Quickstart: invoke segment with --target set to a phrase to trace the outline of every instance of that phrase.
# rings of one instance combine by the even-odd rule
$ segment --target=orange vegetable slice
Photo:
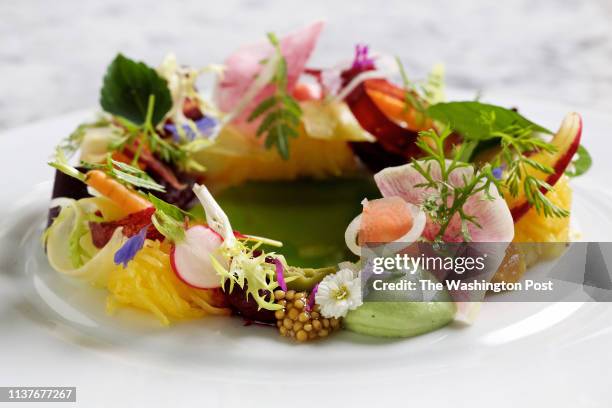
[[[405,201],[399,197],[389,197],[368,201],[365,203],[362,215],[358,238],[359,245],[363,245],[369,243],[381,243],[392,242],[400,238],[409,232],[413,225],[413,217]]]

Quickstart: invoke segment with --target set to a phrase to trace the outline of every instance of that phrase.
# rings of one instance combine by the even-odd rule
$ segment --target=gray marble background
[[[492,94],[502,92],[560,102],[576,108],[587,107],[612,113],[612,0],[585,1],[521,0],[489,1],[480,0],[400,1],[313,1],[197,0],[156,2],[151,0],[52,1],[48,0],[0,0],[0,130],[74,110],[96,106],[102,75],[107,64],[118,51],[156,65],[167,51],[174,51],[181,62],[196,65],[219,62],[238,45],[261,38],[266,31],[282,32],[321,17],[328,22],[311,65],[329,64],[351,56],[354,43],[365,42],[377,50],[401,56],[413,78],[422,76],[434,62],[446,62],[448,86]]]

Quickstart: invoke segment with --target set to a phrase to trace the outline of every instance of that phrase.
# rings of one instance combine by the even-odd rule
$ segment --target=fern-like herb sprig
[[[490,189],[495,188],[499,189],[499,183],[493,174],[491,166],[487,164],[478,170],[474,165],[460,161],[464,147],[456,149],[451,159],[447,159],[444,148],[446,140],[452,132],[448,127],[439,134],[434,130],[423,131],[419,133],[417,144],[427,155],[426,157],[412,160],[412,165],[424,178],[425,182],[416,185],[415,187],[429,189],[431,193],[420,206],[440,228],[434,240],[436,242],[442,242],[452,220],[458,215],[461,225],[460,233],[463,240],[467,242],[472,240],[468,227],[471,224],[481,228],[476,215],[466,213],[464,208],[465,204],[470,197],[481,192],[485,200],[495,200]],[[452,180],[453,174],[458,171],[462,173],[460,184]],[[439,168],[440,175],[439,179],[432,176],[434,163]],[[466,171],[461,169],[470,169]]]
[[[187,170],[203,171],[204,167],[200,165],[193,159],[192,155],[204,146],[209,144],[209,141],[199,138],[193,141],[179,145],[170,140],[163,138],[156,129],[152,119],[155,103],[155,95],[150,95],[148,101],[146,117],[142,125],[136,125],[120,117],[114,117],[124,130],[124,135],[111,142],[109,148],[112,150],[120,150],[126,145],[139,141],[138,146],[133,159],[133,165],[136,165],[143,146],[147,146],[164,162],[176,164],[182,169]]]
[[[265,133],[265,147],[268,148],[276,147],[282,158],[286,160],[289,158],[289,138],[294,138],[299,136],[299,125],[301,121],[302,110],[297,102],[290,94],[287,89],[288,82],[287,73],[287,62],[281,52],[279,41],[273,33],[268,33],[268,39],[273,46],[278,58],[278,62],[273,76],[270,82],[274,87],[274,94],[260,102],[248,117],[249,123],[261,117],[261,122],[256,132],[256,136],[261,138]]]
[[[396,55],[395,60],[397,65],[404,90],[404,96],[406,107],[410,106],[417,110],[419,113],[424,114],[428,106],[435,104],[443,100],[444,88],[444,80],[443,67],[439,64],[435,66],[424,81],[415,82],[410,80],[403,64],[400,58]]]
[[[545,194],[554,188],[545,181],[529,173],[529,168],[548,175],[554,174],[554,169],[530,158],[529,153],[543,151],[549,153],[557,152],[555,146],[542,139],[528,126],[511,125],[502,130],[494,130],[495,113],[491,111],[489,115],[483,114],[481,120],[491,127],[490,138],[499,138],[501,150],[494,161],[496,167],[505,167],[504,187],[512,197],[517,197],[522,187],[527,202],[535,208],[537,212],[547,217],[554,217],[563,218],[569,216],[569,211],[556,205]]]

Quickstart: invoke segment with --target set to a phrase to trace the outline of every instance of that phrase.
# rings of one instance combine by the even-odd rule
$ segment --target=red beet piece
[[[235,285],[231,293],[229,293],[229,281],[224,285],[225,295],[231,309],[237,314],[250,321],[265,323],[275,323],[276,319],[273,311],[264,309],[259,309],[257,302],[250,296],[247,297],[246,289],[247,285],[245,282],[245,289],[241,288],[237,285]],[[261,291],[260,295],[269,295],[269,292],[265,291]]]
[[[115,230],[119,227],[123,227],[123,235],[130,237],[136,234],[147,225],[151,224],[147,230],[147,238],[155,240],[164,240],[163,236],[151,223],[151,218],[155,211],[155,208],[151,207],[135,213],[130,214],[123,218],[115,221],[101,222],[90,222],[89,225],[92,235],[92,241],[97,248],[101,248],[105,246],[111,238]]]

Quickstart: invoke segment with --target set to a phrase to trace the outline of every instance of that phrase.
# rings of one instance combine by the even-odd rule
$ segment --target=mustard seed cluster
[[[319,306],[315,305],[311,311],[307,310],[307,303],[308,301],[306,292],[297,292],[293,290],[289,290],[285,292],[281,290],[275,290],[274,295],[277,303],[285,308],[276,311],[275,314],[279,331],[282,336],[289,337],[301,342],[327,337],[332,332],[339,329],[341,325],[341,319],[333,318],[325,318],[321,316]]]

